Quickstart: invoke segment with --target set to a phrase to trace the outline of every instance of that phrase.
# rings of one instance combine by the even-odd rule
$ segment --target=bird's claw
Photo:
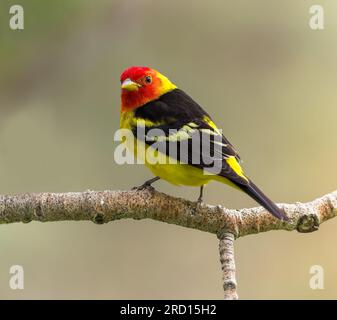
[[[196,203],[198,207],[199,206],[200,206],[204,203],[202,198],[199,197]]]
[[[134,187],[130,190],[138,191],[147,190],[151,191],[151,192],[155,190],[153,186],[150,184],[145,183],[139,186]]]
[[[194,215],[200,210],[198,209],[201,209],[204,203],[202,198],[200,198],[194,203],[196,204],[192,207],[191,214]]]

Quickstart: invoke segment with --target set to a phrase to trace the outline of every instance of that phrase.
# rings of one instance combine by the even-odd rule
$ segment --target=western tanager
[[[154,182],[161,178],[175,185],[200,186],[200,195],[198,201],[202,201],[203,186],[213,180],[224,183],[243,191],[254,199],[276,217],[286,221],[288,216],[269,199],[263,193],[244,173],[240,164],[240,158],[233,146],[222,134],[210,117],[191,97],[181,90],[166,77],[157,71],[147,67],[130,67],[121,74],[121,128],[130,130],[135,140],[127,144],[136,157],[140,157],[140,145],[147,151],[156,145],[156,151],[151,154],[161,158],[158,163],[149,160],[142,150],[142,156],[145,164],[156,177],[145,182],[141,187],[149,186]],[[194,133],[199,133],[209,138],[205,146],[190,148],[193,144],[192,138]],[[216,174],[212,174],[212,159],[220,159],[221,168]],[[176,143],[176,152],[170,152],[172,145]],[[187,143],[187,148],[180,148],[183,142]],[[157,148],[159,143],[169,148]],[[141,135],[138,127],[144,128]],[[150,136],[151,130],[158,133]]]

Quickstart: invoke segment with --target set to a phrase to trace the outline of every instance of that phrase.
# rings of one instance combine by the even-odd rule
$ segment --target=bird
[[[133,66],[124,70],[120,76],[121,88],[121,105],[120,128],[129,130],[134,139],[125,142],[129,150],[138,158],[142,158],[145,164],[155,176],[137,188],[140,189],[150,187],[155,181],[162,179],[174,185],[200,187],[200,194],[197,202],[202,204],[204,187],[211,181],[217,181],[228,185],[247,194],[279,220],[289,220],[284,211],[272,201],[245,175],[238,152],[216,125],[209,114],[185,92],[180,89],[165,76],[158,71],[149,67],[141,66]],[[211,156],[206,155],[202,147],[190,148],[180,148],[184,142],[188,147],[192,145],[194,133],[199,133],[208,136],[208,153],[215,155],[220,166],[215,175],[211,171]],[[148,154],[159,157],[160,161],[155,162],[148,158]],[[175,150],[181,150],[178,152],[169,152],[170,148],[174,143],[178,145]],[[155,135],[149,135],[154,131],[159,133]],[[200,161],[192,161],[196,159]]]

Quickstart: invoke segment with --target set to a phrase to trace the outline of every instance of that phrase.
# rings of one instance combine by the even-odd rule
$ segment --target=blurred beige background
[[[48,1],[38,0],[16,1],[0,0],[0,193],[81,191],[87,189],[128,189],[152,176],[143,166],[117,166],[113,159],[113,135],[119,124],[119,74],[129,65],[147,65],[158,69],[204,105],[240,152],[246,171],[271,198],[278,202],[308,201],[337,188],[337,136],[336,129],[337,107],[337,2],[332,0],[302,1],[239,0],[215,1],[143,1],[127,0],[101,1],[78,0]],[[124,220],[99,226],[89,222],[71,222],[0,225],[0,299],[43,298],[101,298],[105,299],[144,298],[222,298],[221,274],[218,259],[218,241],[214,235],[157,222]],[[337,241],[337,218],[321,226],[319,232],[307,235],[279,231],[245,237],[236,241],[236,257],[240,297],[244,299],[278,298],[337,299],[337,254],[333,247]],[[237,208],[256,205],[249,197],[214,182],[206,188],[205,202]],[[8,28],[9,8],[11,4],[22,4],[25,11],[25,30],[13,31]],[[15,292],[8,287],[9,267],[14,264],[23,265],[25,272],[25,290]],[[309,7],[313,4],[322,4],[325,11],[325,31],[314,31],[309,28]],[[309,289],[310,265],[322,265],[325,272],[325,290]],[[172,187],[163,181],[155,185],[161,191],[196,200],[198,189]]]

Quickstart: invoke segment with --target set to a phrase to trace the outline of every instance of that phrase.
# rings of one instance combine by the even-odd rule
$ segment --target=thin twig
[[[220,237],[219,246],[220,260],[223,273],[223,280],[224,300],[238,300],[237,288],[236,275],[235,276],[236,270],[234,256],[234,241],[235,239],[233,234],[226,232]]]

